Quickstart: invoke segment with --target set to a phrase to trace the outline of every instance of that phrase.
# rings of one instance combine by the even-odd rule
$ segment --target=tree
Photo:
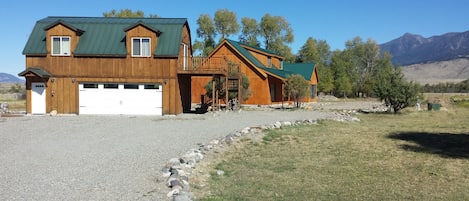
[[[238,33],[240,28],[238,23],[236,14],[226,9],[222,9],[216,11],[214,19],[216,32],[220,34],[221,36],[220,41],[223,41],[224,39],[229,37],[229,35]]]
[[[391,109],[397,114],[400,110],[412,105],[416,104],[418,98],[420,93],[419,90],[419,85],[412,82],[408,82],[399,68],[395,68],[392,66],[387,66],[384,68],[378,70],[377,77],[380,81],[375,84],[373,89],[375,94]]]
[[[135,11],[135,12],[129,9],[122,9],[119,11],[117,11],[114,9],[108,12],[104,12],[103,15],[105,17],[114,17],[127,18],[125,17],[132,18],[141,18],[145,17],[145,15],[143,11],[139,10]],[[152,18],[157,18],[159,17],[155,14],[150,14],[149,17]]]
[[[326,41],[313,39],[312,37],[309,37],[305,43],[299,51],[298,61],[306,63],[315,63],[319,75],[320,81],[318,84],[318,90],[324,92],[330,93],[334,89],[333,76],[331,69],[329,68],[327,64],[330,52],[330,47]]]
[[[311,37],[309,37],[306,41],[304,45],[300,48],[299,52],[299,56],[298,60],[301,62],[308,63],[318,63],[320,59],[319,60],[319,55],[316,44],[316,40]]]
[[[241,34],[239,37],[240,42],[241,42],[254,46],[260,47],[260,43],[258,40],[259,31],[258,24],[256,20],[256,19],[245,17],[244,16],[241,20],[242,29],[241,30]]]
[[[310,86],[308,82],[303,76],[296,74],[295,75],[291,75],[287,76],[285,83],[285,92],[287,97],[291,98],[295,101],[297,109],[298,107],[299,109],[301,99],[305,97],[309,97],[311,94]]]
[[[286,62],[294,62],[295,58],[290,49],[287,45],[293,42],[294,38],[293,34],[293,30],[291,29],[290,25],[284,17],[278,16],[271,16],[270,14],[266,14],[261,18],[260,27],[260,35],[264,40],[264,48],[275,52],[286,57]]]
[[[331,60],[330,67],[334,81],[334,86],[335,94],[341,96],[345,97],[352,92],[352,81],[350,77],[350,71],[347,70],[351,68],[352,64],[348,52],[336,50],[332,54]]]
[[[207,56],[215,47],[216,46],[215,41],[216,32],[215,31],[215,26],[213,21],[211,17],[207,14],[201,14],[197,20],[197,23],[198,27],[196,31],[197,35],[197,37],[202,39],[202,41],[195,40],[194,44],[194,48],[195,50],[201,52],[202,56]]]
[[[216,77],[208,82],[204,87],[206,91],[206,95],[210,98],[212,98],[213,81],[215,80],[215,90],[218,91],[218,98],[221,99],[225,99],[226,94],[225,83],[225,77]],[[251,95],[251,92],[249,88],[250,84],[249,78],[243,73],[242,76],[242,81],[241,86],[242,84],[241,93],[241,97],[243,101],[247,100]],[[229,92],[228,94],[228,98],[231,99],[236,98],[238,97],[238,93],[237,91],[235,92]]]

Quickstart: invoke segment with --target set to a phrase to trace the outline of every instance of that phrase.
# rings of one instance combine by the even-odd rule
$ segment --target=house
[[[18,75],[26,78],[27,114],[45,114],[54,111],[60,114],[132,114],[151,115],[178,114],[190,108],[190,75],[186,73],[177,73],[189,67],[192,49],[190,31],[187,19],[183,18],[114,18],[92,17],[47,17],[36,22],[23,51],[26,58],[26,69]]]
[[[211,64],[211,67],[204,67],[213,69],[224,65],[213,65],[224,62],[236,66],[237,70],[249,79],[251,96],[246,100],[242,102],[243,104],[264,105],[279,103],[288,99],[284,97],[284,82],[289,75],[298,74],[303,76],[310,84],[312,93],[311,97],[307,97],[304,101],[309,102],[313,102],[317,101],[317,92],[318,74],[317,69],[313,63],[299,63],[291,64],[283,62],[283,57],[271,51],[232,40],[225,39],[208,56],[205,63]],[[191,79],[192,93],[191,97],[192,103],[201,103],[201,95],[206,94],[205,86],[213,77],[194,77]],[[234,84],[226,82],[230,85]]]

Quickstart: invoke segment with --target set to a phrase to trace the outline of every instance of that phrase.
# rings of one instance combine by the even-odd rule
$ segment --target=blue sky
[[[1,42],[0,49],[0,71],[16,75],[25,68],[25,58],[22,51],[32,29],[36,21],[48,16],[84,16],[101,17],[103,12],[128,8],[134,10],[141,10],[146,14],[156,14],[161,17],[167,17],[188,18],[192,34],[192,39],[196,39],[195,31],[197,27],[196,21],[200,14],[208,14],[212,17],[217,9],[227,9],[236,13],[239,20],[243,17],[255,18],[259,21],[264,14],[268,13],[272,15],[285,17],[294,31],[295,41],[290,46],[295,54],[309,37],[326,40],[332,49],[343,49],[346,41],[358,36],[364,39],[372,38],[380,44],[396,38],[406,33],[420,34],[425,37],[443,34],[449,32],[461,32],[469,30],[469,0],[395,0],[390,1],[368,0],[332,0],[322,1],[300,0],[182,0],[175,1],[149,0],[83,0],[70,2],[53,0],[16,0],[16,1],[2,1],[0,13],[1,24],[3,29],[0,33]],[[230,38],[238,41],[237,35]]]

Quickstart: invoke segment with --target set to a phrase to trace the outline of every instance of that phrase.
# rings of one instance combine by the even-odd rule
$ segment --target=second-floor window
[[[68,36],[52,36],[52,42],[51,47],[52,51],[52,55],[57,56],[70,56],[70,37]]]
[[[132,38],[132,56],[137,57],[150,57],[150,38]]]

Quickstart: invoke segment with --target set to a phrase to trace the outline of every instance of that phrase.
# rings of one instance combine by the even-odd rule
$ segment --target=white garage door
[[[109,83],[79,83],[79,114],[120,114],[143,115],[162,115],[162,88],[161,84],[145,84],[127,83],[123,84]]]

